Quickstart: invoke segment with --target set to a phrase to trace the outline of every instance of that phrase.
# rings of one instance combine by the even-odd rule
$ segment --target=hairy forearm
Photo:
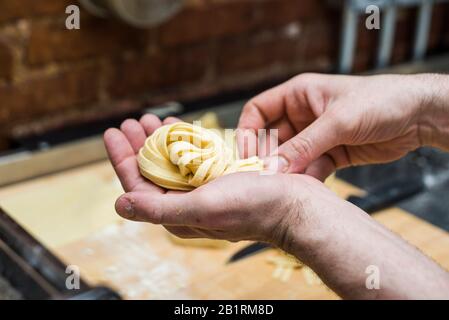
[[[307,224],[300,224],[297,233],[298,237],[291,249],[292,253],[309,265],[320,275],[326,284],[344,298],[361,299],[371,299],[444,298],[449,299],[449,273],[414,247],[384,227],[358,208],[342,200],[330,200],[326,199],[318,208],[312,206],[309,210],[322,213],[313,215],[317,218],[308,220]],[[418,89],[416,99],[420,116],[418,128],[421,144],[440,148],[449,151],[449,75],[423,74],[410,77],[409,88]],[[380,289],[367,289],[366,282],[370,273],[379,270]]]
[[[343,298],[352,299],[420,299],[424,298],[449,299],[449,274],[433,261],[402,239],[385,228],[355,206],[341,200],[342,204],[331,203],[327,213],[318,220],[313,218],[306,223],[300,224],[296,233],[296,239],[288,250],[316,271],[325,283]],[[379,290],[370,286],[370,275],[376,277],[377,270],[379,277]]]
[[[431,146],[440,148],[449,152],[449,75],[431,74],[416,75],[416,79],[421,83],[421,88],[420,93],[422,98],[420,101],[420,115],[419,134],[423,145]]]

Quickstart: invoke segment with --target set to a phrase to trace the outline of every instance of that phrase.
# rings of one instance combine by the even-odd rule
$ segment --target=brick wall
[[[7,149],[10,136],[67,124],[92,117],[103,117],[140,108],[142,100],[150,104],[176,99],[194,98],[257,84],[273,78],[280,78],[304,71],[328,71],[335,67],[339,41],[340,13],[320,0],[190,0],[187,7],[173,19],[159,27],[147,30],[135,29],[117,21],[99,19],[91,16],[85,11],[81,11],[81,30],[65,30],[65,7],[70,4],[76,4],[76,0],[0,0],[0,149]],[[395,63],[409,58],[414,19],[412,10],[401,12],[394,57]],[[430,46],[432,50],[449,45],[448,5],[441,5],[435,12]],[[372,66],[378,33],[361,29],[356,65],[358,72]]]

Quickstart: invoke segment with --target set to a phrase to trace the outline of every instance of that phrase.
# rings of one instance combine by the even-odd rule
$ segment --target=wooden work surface
[[[185,298],[190,299],[338,299],[338,297],[323,285],[309,282],[303,269],[296,269],[288,281],[284,282],[272,277],[275,267],[267,262],[268,258],[279,254],[273,249],[230,265],[226,264],[227,259],[236,251],[249,243],[230,244],[223,248],[209,249],[180,246],[173,244],[162,227],[122,220],[113,211],[114,200],[121,192],[117,179],[107,161],[94,164],[0,189],[0,205],[29,231],[47,246],[66,263],[78,265],[83,278],[92,284],[104,284],[115,289],[126,298],[139,299]],[[449,234],[397,208],[393,208],[376,214],[375,218],[432,257],[449,270]],[[341,181],[331,181],[331,188],[342,197],[359,192],[355,188]]]

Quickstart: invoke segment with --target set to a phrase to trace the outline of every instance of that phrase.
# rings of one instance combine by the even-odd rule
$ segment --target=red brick
[[[0,78],[2,78],[11,79],[13,74],[13,67],[14,61],[13,54],[10,47],[9,47],[5,41],[0,38]]]
[[[163,45],[173,45],[191,43],[209,39],[210,38],[223,35],[236,34],[250,29],[256,25],[258,19],[255,13],[253,4],[245,2],[235,2],[223,3],[206,6],[199,6],[187,8],[160,28],[160,40]]]
[[[372,50],[376,51],[378,44],[380,33],[380,31],[375,29],[370,30],[365,27],[365,21],[364,19],[360,19],[358,27],[357,48],[357,50]],[[336,35],[337,38],[340,35]]]
[[[0,0],[0,22],[12,19],[22,18],[26,18],[43,15],[61,15],[65,14],[65,10],[66,6],[74,3],[74,1],[66,0]]]
[[[299,41],[300,44],[302,57],[306,62],[310,59],[314,59],[318,57],[326,57],[330,59],[334,59],[338,56],[339,46],[339,34],[340,30],[338,21],[318,19],[303,25]]]
[[[49,23],[45,22],[39,23],[34,23],[31,28],[31,36],[28,48],[27,55],[28,62],[33,65],[41,64],[50,62],[74,60],[102,55],[119,54],[126,50],[132,49],[138,49],[145,50],[147,32],[143,30],[134,29],[114,20],[106,20],[94,18],[87,16],[82,16],[81,21],[81,28],[78,30],[67,30],[64,21]]]
[[[132,94],[145,94],[156,88],[167,86],[172,86],[197,81],[202,79],[211,63],[208,47],[203,45],[190,48],[185,48],[181,50],[175,50],[153,54],[145,57],[137,57],[124,61],[115,61],[113,65],[114,71],[109,84],[109,90],[112,96],[116,97],[120,97]]]
[[[391,59],[391,63],[393,64],[397,64],[412,60],[411,59],[412,57],[413,46],[412,43],[404,42],[398,42],[394,45]]]
[[[15,139],[19,139],[33,135],[40,135],[50,131],[63,129],[68,126],[74,126],[82,124],[87,125],[90,123],[100,120],[106,120],[122,116],[123,114],[127,114],[138,111],[142,108],[142,101],[136,100],[124,100],[117,102],[106,102],[95,104],[86,108],[75,108],[51,115],[37,118],[33,121],[27,121],[13,126],[7,130],[6,135]]]
[[[261,26],[266,27],[279,26],[287,24],[291,22],[300,20],[303,21],[312,19],[316,19],[321,16],[328,15],[331,9],[330,6],[325,3],[325,1],[307,0],[267,0],[259,2],[261,13],[263,18],[261,20]]]
[[[364,50],[366,51],[358,51],[354,58],[353,67],[353,69],[352,67],[354,73],[359,73],[367,70],[372,68],[374,64],[375,53],[373,52],[368,51]]]
[[[321,12],[326,8],[321,2],[314,0],[241,0],[239,1],[215,1],[206,5],[192,6],[187,8],[160,28],[160,40],[163,45],[169,46],[203,41],[209,39],[223,36],[236,35],[259,28],[265,28],[275,26],[284,25],[302,18],[309,18]]]
[[[99,88],[98,68],[90,66],[88,67],[78,67],[52,75],[33,78],[17,84],[6,84],[0,86],[0,96],[2,100],[2,107],[0,110],[0,123],[4,124],[8,124],[46,114],[57,113],[62,110],[71,108],[76,106],[83,105],[96,101]]]
[[[414,38],[414,34],[416,17],[416,8],[403,8],[399,10],[398,17],[396,24],[396,33],[394,39],[394,43],[391,60],[392,64],[402,63],[411,57]],[[362,72],[371,69],[375,66],[380,34],[379,30],[369,30],[364,27],[365,20],[360,18],[358,40],[354,65],[354,72]]]
[[[245,39],[223,41],[220,45],[218,56],[218,73],[220,77],[223,74],[230,74],[267,67],[276,64],[286,64],[291,63],[299,56],[298,49],[298,41],[295,39],[272,39],[261,41]]]
[[[10,144],[8,139],[6,137],[2,137],[3,134],[0,133],[0,150],[2,151],[6,150],[10,148]]]
[[[435,5],[433,12],[432,22],[431,29],[429,35],[429,50],[441,49],[444,45],[444,41],[445,29],[448,24],[447,22],[449,18],[449,3],[440,3]]]
[[[218,51],[218,73],[220,77],[223,74],[237,74],[243,71],[255,71],[267,68],[274,65],[294,68],[295,65],[306,65],[310,66],[309,71],[313,71],[313,69],[320,65],[319,61],[328,60],[335,60],[339,48],[338,35],[332,22],[321,20],[317,20],[300,26],[300,33],[296,36],[291,38],[286,36],[281,30],[264,39],[256,38],[252,40],[246,36],[242,36],[237,40],[234,38],[221,42]]]

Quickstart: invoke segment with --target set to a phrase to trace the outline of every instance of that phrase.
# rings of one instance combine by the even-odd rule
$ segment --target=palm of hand
[[[163,224],[166,229],[178,236],[184,238],[216,238],[234,241],[239,240],[266,240],[270,238],[270,228],[279,224],[281,215],[271,215],[273,205],[279,207],[279,201],[284,195],[281,187],[287,184],[277,176],[264,177],[255,172],[231,174],[217,179],[190,192],[173,191],[164,189],[154,184],[142,176],[139,171],[136,155],[144,143],[147,136],[151,134],[162,125],[180,121],[174,118],[167,118],[162,122],[154,115],[145,115],[139,122],[135,120],[126,120],[119,129],[110,129],[106,131],[104,138],[109,157],[113,167],[117,174],[126,193],[117,200],[116,209],[119,214],[128,219]],[[260,219],[264,219],[262,228],[257,228],[260,223]]]

